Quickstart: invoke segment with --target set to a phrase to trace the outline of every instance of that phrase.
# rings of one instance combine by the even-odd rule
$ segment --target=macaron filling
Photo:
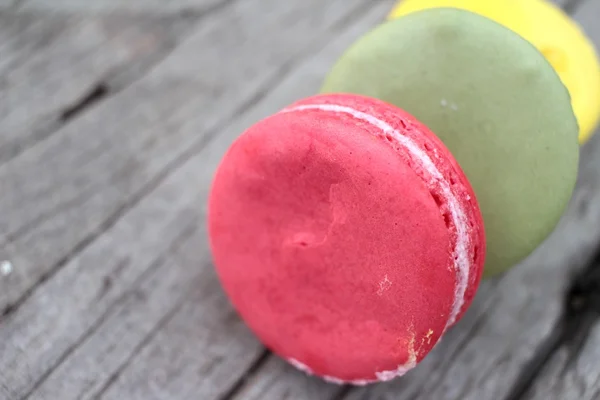
[[[413,351],[410,356],[409,360],[404,364],[400,366],[395,370],[376,372],[375,374],[377,378],[376,380],[364,379],[347,381],[331,376],[320,376],[323,380],[329,383],[340,385],[349,384],[356,386],[365,386],[373,383],[390,381],[397,377],[402,376],[415,367],[416,367],[417,363],[416,353]],[[303,363],[293,358],[286,360],[297,369],[309,375],[314,375],[312,369]]]

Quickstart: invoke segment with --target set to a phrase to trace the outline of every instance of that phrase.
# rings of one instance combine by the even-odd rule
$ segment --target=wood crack
[[[61,112],[59,114],[59,121],[64,124],[103,99],[110,95],[111,90],[105,82],[99,82],[90,89],[83,97],[73,104],[67,107]]]
[[[450,365],[469,343],[472,337],[476,336],[478,332],[482,329],[486,322],[489,315],[487,312],[493,306],[494,302],[493,303],[494,296],[491,296],[487,301],[483,309],[477,317],[473,324],[451,353],[443,359],[444,366],[441,368],[442,372],[440,376],[437,380],[441,382],[445,380],[450,370]],[[427,399],[436,388],[435,386],[431,386],[424,394]]]
[[[119,377],[122,373],[131,363],[135,358],[152,340],[156,335],[159,332],[168,324],[182,307],[192,290],[190,288],[169,311],[163,316],[155,327],[144,337],[125,361],[115,372],[110,375],[106,382],[101,388],[93,397],[94,400],[98,400],[101,399],[105,392],[115,383],[116,383]]]
[[[565,292],[562,315],[547,338],[540,345],[532,358],[522,369],[518,379],[514,383],[505,400],[521,400],[525,398],[536,379],[550,360],[559,349],[565,347],[569,350],[569,358],[566,364],[570,365],[579,355],[594,325],[600,318],[600,250],[586,266],[573,280],[569,289]]]
[[[227,7],[232,5],[240,0],[224,0],[220,2],[213,4],[208,7],[199,10],[192,7],[188,7],[180,10],[178,13],[179,17],[189,19],[194,19],[198,20],[204,18],[220,11]]]
[[[44,117],[39,126],[35,128],[38,132],[29,141],[13,146],[5,157],[0,157],[0,165],[6,163],[22,154],[50,137],[72,121],[85,111],[92,109],[116,95],[134,83],[144,78],[153,68],[167,58],[177,46],[182,41],[190,34],[200,21],[228,7],[239,0],[225,0],[201,10],[186,9],[174,14],[161,14],[157,17],[171,19],[171,24],[184,23],[185,27],[176,37],[173,42],[165,44],[143,60],[143,65],[138,66],[139,60],[132,60],[119,66],[102,80],[92,85],[88,91],[72,104],[64,107]],[[143,13],[132,14],[141,18],[150,16]],[[135,74],[127,74],[134,66]]]
[[[59,6],[52,9],[52,15],[89,16],[87,15],[100,16],[104,15],[125,16],[133,15],[144,17],[176,17],[192,19],[196,20],[205,18],[214,14],[240,0],[223,0],[216,3],[212,3],[204,7],[191,5],[177,9],[156,9],[145,7],[123,7],[92,9],[92,10],[64,7]],[[44,15],[48,12],[46,8],[28,7],[28,0],[14,0],[13,3],[6,8],[0,10],[0,12],[9,12],[22,14],[27,13],[35,15]]]
[[[585,0],[567,0],[563,6],[562,7],[562,8],[567,14],[572,15],[577,9],[584,1]]]
[[[67,264],[77,255],[83,251],[104,233],[116,224],[120,218],[132,209],[148,194],[158,187],[167,177],[181,166],[189,159],[204,148],[205,146],[215,134],[211,135],[207,135],[196,146],[192,146],[189,151],[184,152],[182,156],[176,158],[168,164],[163,170],[158,172],[148,183],[133,194],[131,198],[119,207],[94,231],[85,237],[75,245],[73,249],[59,260],[42,275],[35,284],[23,293],[17,300],[10,304],[8,304],[0,314],[0,323],[10,314],[15,312],[31,295],[35,290],[38,287],[53,276],[63,267]]]
[[[381,3],[386,0],[372,0],[370,1],[366,1],[362,3],[354,9],[347,15],[334,24],[332,28],[334,32],[339,32],[351,25],[354,21],[364,14],[375,5]]]
[[[29,222],[23,225],[18,229],[8,233],[0,244],[2,247],[15,242],[32,231],[40,225],[63,212],[79,205],[83,204],[98,193],[99,187],[93,187],[88,190],[84,190],[72,199],[58,205],[52,209],[38,216]]]
[[[354,388],[353,386],[347,385],[343,385],[339,390],[330,400],[343,400]]]
[[[38,379],[32,387],[20,400],[26,400],[49,378],[53,371],[63,363],[110,317],[119,306],[122,303],[131,296],[135,296],[141,286],[152,273],[162,266],[166,261],[166,256],[177,250],[182,244],[196,232],[199,226],[193,225],[187,227],[178,235],[173,240],[167,250],[156,258],[147,269],[142,272],[136,281],[137,285],[132,286],[132,288],[120,296],[98,319],[88,330],[84,332],[80,338],[62,354],[60,358]],[[172,316],[183,303],[187,296],[187,292],[173,309],[166,316]],[[149,335],[153,335],[163,321],[162,318],[157,327],[152,330]],[[145,338],[141,343],[146,343],[151,338]],[[133,355],[137,355],[137,347],[136,350]],[[119,371],[123,368],[119,368]]]
[[[265,348],[254,361],[249,367],[243,375],[232,385],[230,389],[219,398],[219,400],[231,400],[245,387],[247,383],[251,378],[257,374],[260,369],[267,361],[271,355],[271,352]]]

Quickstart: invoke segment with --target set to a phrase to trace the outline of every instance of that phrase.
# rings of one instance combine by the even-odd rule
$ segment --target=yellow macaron
[[[482,15],[503,25],[517,33],[530,42],[543,54],[553,67],[570,93],[573,109],[579,124],[579,141],[583,144],[593,133],[600,119],[600,61],[593,45],[579,26],[559,8],[544,0],[401,0],[389,15],[388,19],[394,19],[415,11],[439,7],[451,7],[463,9]]]

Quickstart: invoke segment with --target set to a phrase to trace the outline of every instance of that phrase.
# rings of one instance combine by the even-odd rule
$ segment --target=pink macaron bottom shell
[[[479,281],[485,248],[480,213],[468,182],[445,148],[426,128],[397,108],[375,100],[347,95],[322,95],[306,99],[252,126],[231,146],[216,173],[209,200],[209,234],[216,270],[229,298],[246,323],[267,347],[300,369],[336,383],[364,384],[389,380],[415,367],[430,351],[448,327],[458,320],[468,305]],[[465,257],[469,258],[468,272],[456,263]],[[404,146],[406,142],[422,152],[414,154]],[[421,158],[423,151],[439,176]],[[466,245],[457,256],[458,244]]]

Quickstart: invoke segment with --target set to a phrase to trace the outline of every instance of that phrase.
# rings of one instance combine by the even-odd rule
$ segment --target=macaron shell
[[[486,244],[483,220],[475,194],[466,176],[448,149],[443,143],[429,128],[405,111],[383,101],[358,95],[335,94],[313,96],[299,101],[289,107],[289,109],[305,105],[318,104],[345,106],[357,111],[362,112],[387,123],[401,131],[402,135],[408,138],[424,150],[437,169],[442,173],[460,203],[460,207],[466,214],[470,239],[468,252],[471,256],[467,290],[464,295],[462,310],[455,318],[455,322],[460,320],[472,302],[482,275],[486,251]],[[443,195],[438,188],[429,188],[431,194],[436,197],[436,202],[443,207],[442,213],[447,224],[451,224],[452,220],[447,206],[441,205]],[[432,178],[423,175],[418,160],[411,160],[409,156],[398,150],[398,156],[403,158],[414,170],[421,174],[421,178],[426,182]],[[453,236],[453,245],[456,245],[456,226],[450,226]],[[375,137],[382,134],[379,132],[372,132]]]
[[[567,15],[559,8],[550,2],[538,0],[530,0],[523,3],[528,19],[528,24],[523,27],[522,35],[535,45],[544,55],[558,73],[570,92],[573,108],[578,121],[580,130],[579,139],[580,143],[585,143],[593,134],[598,125],[600,118],[600,62],[597,51],[582,29]]]
[[[421,179],[387,142],[371,132],[374,127],[343,115],[315,110],[280,112],[252,126],[231,146],[216,173],[209,200],[209,228],[211,247],[218,274],[231,301],[248,325],[269,348],[301,369],[338,383],[347,382],[358,384],[390,379],[415,366],[432,348],[446,329],[455,297],[457,278],[452,259],[451,236],[438,205]]]
[[[435,203],[416,175],[390,150],[382,154],[382,145],[365,139],[364,132],[327,116],[304,113],[300,115],[280,114],[247,131],[229,154],[217,177],[211,200],[211,233],[215,263],[228,294],[243,317],[266,345],[285,358],[305,365],[316,374],[344,380],[375,379],[376,366],[389,371],[417,356],[413,344],[424,339],[431,328],[435,342],[445,327],[453,298],[455,282],[453,272],[444,268],[425,268],[430,265],[447,266],[450,252],[448,233]],[[331,140],[336,131],[344,131],[344,137]]]
[[[436,9],[417,12],[381,25],[357,41],[339,60],[328,75],[322,88],[323,93],[353,93],[378,98],[404,109],[429,127],[447,146],[466,174],[475,191],[485,222],[487,249],[484,276],[491,276],[503,272],[529,255],[554,229],[572,194],[577,175],[578,159],[577,124],[570,103],[568,92],[551,66],[532,45],[513,32],[490,20],[472,13],[455,9]]]
[[[442,7],[455,7],[473,12],[493,20],[516,32],[529,41],[546,57],[567,87],[571,96],[573,108],[580,127],[579,142],[584,144],[594,132],[600,118],[600,64],[596,50],[581,28],[563,11],[553,3],[543,0],[417,0],[403,0],[397,3],[389,16],[390,19],[395,19],[419,10]]]
[[[525,12],[526,6],[523,4],[529,1],[517,0],[414,0],[400,0],[396,4],[388,16],[389,19],[395,19],[406,15],[416,11],[435,8],[457,8],[470,11],[486,17],[504,25],[516,31],[527,23],[528,19]]]

